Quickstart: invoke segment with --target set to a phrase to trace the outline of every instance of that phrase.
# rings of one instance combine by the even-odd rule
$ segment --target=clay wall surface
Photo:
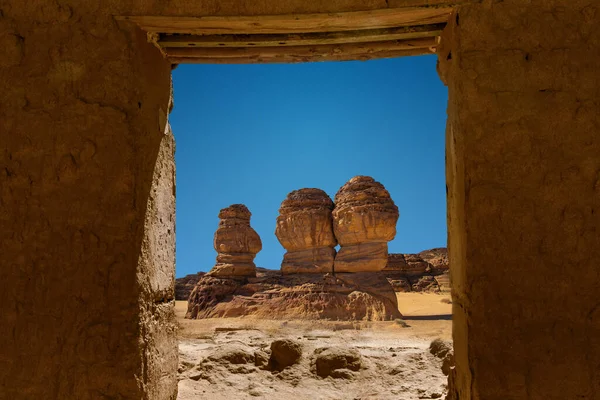
[[[147,43],[146,35],[130,26],[119,25],[111,16],[128,10],[111,5],[99,6],[97,2],[65,1],[0,1],[0,133],[0,304],[4,305],[0,317],[0,399],[96,399],[100,398],[175,399],[177,358],[173,319],[174,231],[174,187],[173,140],[167,128],[170,88],[170,68],[157,49]]]
[[[598,292],[600,248],[600,75],[597,70],[600,59],[600,5],[595,1],[488,1],[460,8],[443,35],[439,72],[449,87],[449,98],[446,151],[447,162],[449,250],[452,269],[454,342],[457,367],[455,379],[456,398],[493,400],[528,399],[597,399],[600,391],[600,309]]]
[[[0,0],[0,177],[0,303],[5,307],[0,314],[0,393],[6,398],[92,399],[101,398],[173,399],[176,394],[176,350],[172,320],[174,221],[173,143],[168,128],[170,65],[131,23],[114,21],[115,15],[247,15],[355,11],[393,6],[401,0],[271,1],[113,1],[109,2]],[[600,391],[600,309],[596,287],[600,279],[598,233],[600,226],[600,167],[599,114],[600,8],[595,0],[485,1],[462,7],[446,32],[439,73],[449,85],[447,164],[450,261],[453,265],[454,327],[457,369],[455,384],[461,399],[538,399],[595,398]]]
[[[388,7],[386,0],[320,2],[299,0],[250,3],[238,1],[113,1],[109,2],[1,0],[0,13],[0,141],[0,302],[8,307],[0,314],[0,337],[6,338],[0,350],[0,393],[7,398],[137,398],[167,399],[176,396],[176,349],[172,307],[173,293],[174,221],[173,142],[168,130],[170,66],[142,33],[130,23],[116,21],[114,16],[127,15],[201,16],[206,15],[247,15],[355,11]]]

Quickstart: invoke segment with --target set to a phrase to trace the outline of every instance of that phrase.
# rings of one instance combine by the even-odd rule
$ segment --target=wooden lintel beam
[[[298,55],[280,54],[275,57],[258,57],[260,56],[244,57],[210,58],[186,57],[167,57],[172,64],[255,64],[278,63],[293,63],[312,62],[335,61],[365,61],[373,59],[386,58],[393,58],[407,56],[414,56],[430,54],[434,54],[434,49],[420,48],[409,50],[392,50],[361,54],[362,55],[352,54],[305,55],[303,56]]]
[[[206,35],[211,34],[260,34],[350,31],[365,29],[375,29],[443,23],[447,21],[453,9],[452,7],[411,7],[409,8],[389,8],[373,10],[338,13],[253,16],[213,17],[129,16],[117,17],[117,19],[132,21],[146,31],[156,33],[176,33]]]
[[[418,49],[428,49],[436,46],[437,42],[435,37],[429,38],[413,39],[401,41],[394,41],[363,43],[357,43],[333,45],[301,46],[285,47],[254,47],[232,48],[218,47],[220,48],[193,47],[189,48],[166,48],[165,51],[169,57],[204,58],[219,58],[223,59],[228,58],[251,57],[262,58],[276,58],[282,56],[292,56],[297,58],[318,56],[323,57],[331,55],[338,55],[359,56],[372,53],[395,51],[402,51]]]
[[[446,24],[434,24],[411,27],[399,27],[371,30],[288,34],[244,35],[181,35],[175,34],[161,35],[157,43],[162,47],[256,47],[314,45],[352,43],[383,41],[432,37],[440,35]]]

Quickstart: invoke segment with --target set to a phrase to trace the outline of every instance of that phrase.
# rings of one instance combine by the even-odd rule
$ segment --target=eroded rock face
[[[186,318],[194,319],[228,317],[253,316],[259,318],[282,319],[367,320],[374,321],[391,320],[401,317],[395,293],[384,273],[339,273],[334,276],[330,274],[298,274],[284,275],[279,271],[257,268],[257,276],[240,279],[229,277],[216,277],[208,275],[203,276],[189,297]]]
[[[219,214],[220,221],[219,226],[214,236],[214,247],[218,254],[216,259],[217,263],[208,274],[212,276],[227,277],[247,277],[256,275],[256,267],[253,261],[256,255],[262,248],[262,243],[259,236],[250,225],[250,221],[251,213],[245,205],[239,204],[235,204],[221,210]]]
[[[421,276],[430,272],[431,266],[417,254],[405,254],[396,253],[392,254],[388,254],[388,261],[384,271],[397,271],[402,273],[408,277]]]
[[[348,181],[338,192],[335,197],[335,207],[333,211],[333,227],[335,236],[341,248],[335,259],[334,266],[335,272],[381,271],[388,263],[388,248],[387,243],[396,236],[396,225],[399,215],[397,207],[382,184],[367,176],[356,176]]]
[[[282,262],[281,269],[283,274],[304,273],[325,273],[332,272],[333,265],[336,252],[334,248],[337,244],[332,227],[332,218],[333,202],[325,192],[319,189],[307,188],[290,192],[280,206],[275,233],[279,241],[287,251]]]
[[[435,274],[440,274],[445,273],[449,271],[449,264],[448,253],[446,248],[436,248],[432,249],[423,251],[418,254],[422,259],[431,265],[431,271]]]
[[[444,341],[438,338],[431,342],[429,349],[431,354],[437,357],[442,360],[442,364],[441,368],[443,373],[447,376],[451,373],[452,369],[455,365],[454,353],[452,343]]]
[[[426,250],[416,254],[404,254],[396,253],[388,255],[388,262],[386,267],[381,271],[387,276],[395,291],[400,292],[412,291],[423,292],[435,292],[450,293],[449,266],[449,262],[446,248],[433,248],[435,249]]]
[[[188,300],[190,293],[192,292],[200,278],[206,273],[203,272],[197,272],[199,273],[186,275],[185,277],[175,279],[175,300]]]

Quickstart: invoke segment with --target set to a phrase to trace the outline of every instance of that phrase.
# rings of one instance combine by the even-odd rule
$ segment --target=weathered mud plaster
[[[165,133],[169,103],[169,66],[143,33],[112,18],[119,15],[201,16],[208,15],[256,15],[369,10],[396,5],[404,0],[263,1],[197,0],[83,2],[79,0],[0,0],[0,283],[0,366],[0,397],[11,399],[173,399],[176,394],[176,352],[172,319],[173,195],[172,137]],[[446,51],[440,54],[440,73],[450,87],[447,163],[450,258],[453,268],[455,341],[457,362],[456,389],[461,399],[594,399],[600,391],[600,307],[597,293],[600,219],[599,61],[600,45],[599,5],[593,0],[486,0],[462,7],[444,36]]]
[[[119,25],[112,16],[127,10],[99,6],[99,2],[61,1],[0,1],[0,127],[0,339],[0,399],[175,399],[177,388],[176,376],[177,355],[173,316],[174,233],[174,186],[173,139],[167,127],[170,92],[170,66],[155,47],[147,43],[146,35],[130,25]]]
[[[598,292],[600,248],[600,77],[598,70],[600,59],[600,5],[595,1],[539,1],[505,0],[461,7],[444,33],[439,58],[439,73],[449,88],[448,125],[446,135],[449,247],[452,270],[454,340],[456,363],[453,398],[491,400],[504,399],[598,399],[600,388],[600,299]]]

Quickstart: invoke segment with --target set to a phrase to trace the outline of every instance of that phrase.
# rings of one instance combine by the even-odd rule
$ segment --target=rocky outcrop
[[[299,342],[289,339],[279,339],[271,342],[271,355],[269,361],[268,367],[273,370],[277,371],[281,371],[286,368],[295,364],[299,361],[302,356],[302,346]]]
[[[202,272],[197,272],[199,273],[186,275],[185,277],[175,279],[175,300],[187,300],[190,294],[196,286],[199,280],[206,273]]]
[[[330,376],[334,378],[342,378],[347,379],[353,376],[352,371],[356,372],[360,370],[362,366],[362,358],[360,353],[354,348],[342,347],[335,347],[331,348],[321,348],[315,350],[315,355],[314,368],[317,375],[323,378]]]
[[[444,375],[448,376],[455,365],[455,361],[454,357],[453,346],[451,342],[444,341],[438,338],[431,342],[429,349],[430,353],[441,360],[442,360],[442,364],[441,368]]]
[[[385,267],[388,261],[388,248],[387,243],[395,237],[396,231],[396,225],[399,215],[397,208],[384,186],[370,177],[364,176],[356,176],[348,181],[338,192],[335,197],[335,207],[333,211],[333,228],[335,236],[341,247],[335,259],[334,266],[334,272],[349,272],[380,271]]]
[[[290,192],[281,204],[275,233],[279,241],[286,250],[281,266],[281,270],[283,274],[306,273],[328,273],[332,272],[336,252],[334,248],[337,244],[332,227],[332,218],[333,202],[325,192],[319,189],[306,188]]]
[[[389,254],[389,265],[384,270],[376,272],[322,274],[284,274],[280,271],[257,268],[256,277],[241,278],[237,277],[219,277],[207,275],[200,278],[197,285],[189,296],[187,318],[234,317],[250,315],[266,318],[281,318],[351,320],[386,320],[400,317],[397,308],[396,292],[421,292],[450,293],[446,248],[440,248],[417,254]],[[428,260],[447,260],[434,266],[421,258],[420,254],[430,254],[435,251],[436,256]],[[421,273],[415,273],[416,267],[411,267],[411,263],[417,264]]]
[[[400,272],[407,277],[415,277],[423,275],[430,272],[430,265],[417,254],[403,254],[396,253],[388,255],[388,262],[383,271],[396,271]]]
[[[207,275],[203,277],[189,297],[186,318],[237,317],[251,315],[261,318],[278,319],[318,319],[341,320],[389,320],[402,317],[398,310],[395,292],[385,276],[380,273],[339,273],[334,276],[330,274],[299,274],[285,275],[279,271],[257,268],[257,276],[241,279],[218,277]]]
[[[432,273],[435,275],[445,273],[449,271],[449,264],[448,253],[446,248],[433,248],[435,249],[426,250],[419,253],[420,258],[430,264]]]
[[[214,236],[214,247],[218,254],[216,259],[217,263],[208,274],[215,277],[244,277],[255,276],[256,272],[256,267],[253,261],[256,255],[262,248],[262,244],[259,236],[250,225],[250,221],[251,213],[245,205],[239,204],[235,204],[221,210],[219,214],[220,221],[219,226]]]
[[[446,248],[434,248],[436,249],[427,250],[417,254],[388,254],[388,263],[382,271],[386,276],[392,285],[395,291],[400,292],[416,291],[417,292],[441,292],[446,293],[450,292],[449,269],[449,262]]]

